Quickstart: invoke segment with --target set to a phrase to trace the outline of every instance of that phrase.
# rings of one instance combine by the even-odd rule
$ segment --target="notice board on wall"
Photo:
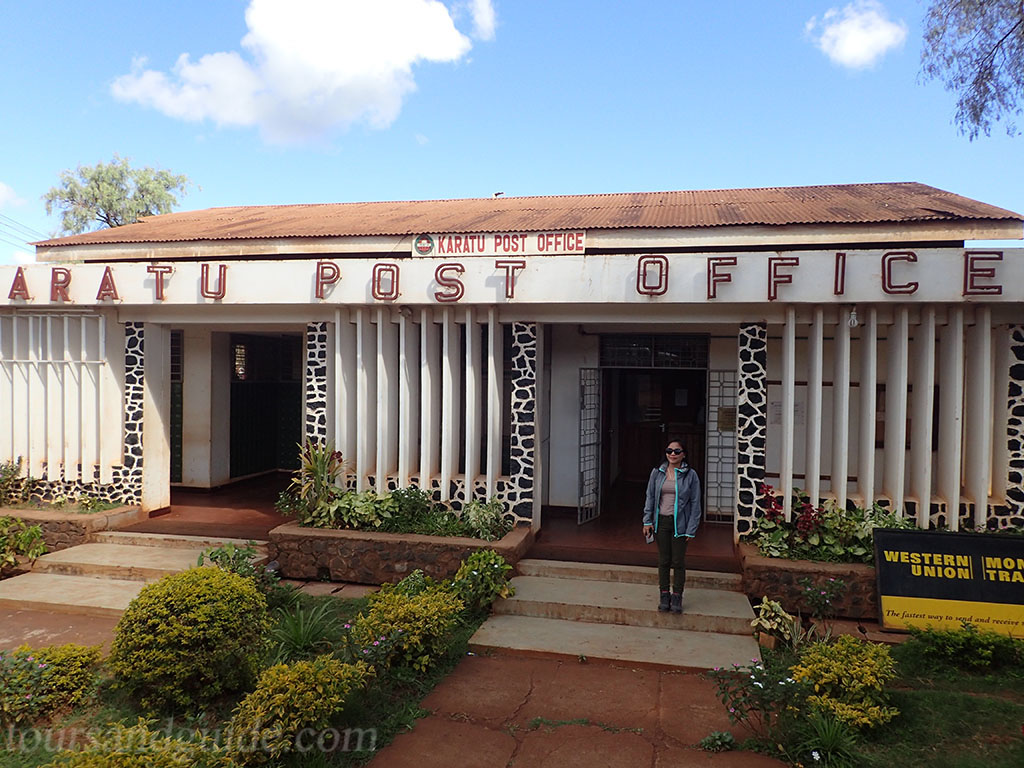
[[[957,629],[964,622],[1012,636],[1024,637],[1024,537],[1006,534],[954,533],[914,530],[874,529],[875,562],[881,626],[886,629],[905,629],[910,626]]]

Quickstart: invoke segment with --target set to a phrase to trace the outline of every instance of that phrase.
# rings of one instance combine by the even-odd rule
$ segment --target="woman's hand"
[[[651,537],[654,533],[654,525],[643,525],[643,532],[645,537]]]

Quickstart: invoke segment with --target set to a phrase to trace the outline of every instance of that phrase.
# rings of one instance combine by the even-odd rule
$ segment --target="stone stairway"
[[[118,618],[146,583],[196,566],[201,552],[228,543],[244,546],[247,541],[206,537],[116,532],[93,533],[91,542],[44,555],[34,562],[31,572],[0,581],[0,608],[11,610],[32,610]],[[259,563],[266,562],[266,542],[256,542]]]
[[[517,594],[494,604],[493,613],[469,641],[475,652],[500,651],[531,655],[599,659],[640,665],[701,670],[751,662],[760,653],[749,624],[755,616],[746,596],[741,592],[739,574],[688,571],[682,615],[657,612],[657,569],[639,567],[525,559],[516,566],[519,574],[511,580]]]

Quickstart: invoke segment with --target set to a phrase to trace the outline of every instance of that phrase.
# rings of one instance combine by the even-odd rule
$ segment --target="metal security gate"
[[[600,378],[600,370],[596,368],[580,368],[580,415],[578,524],[583,524],[596,518],[600,513],[600,480],[601,456],[600,433],[601,429]]]

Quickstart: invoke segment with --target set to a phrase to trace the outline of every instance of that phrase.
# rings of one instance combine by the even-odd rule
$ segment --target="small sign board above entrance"
[[[981,628],[1019,637],[1024,636],[1024,537],[997,534],[933,532],[914,530],[874,529],[875,560],[881,624],[888,629],[904,629],[911,626],[956,629],[966,622]]]
[[[472,256],[551,255],[564,254],[583,254],[585,250],[586,231],[572,231],[499,233],[442,234],[422,234],[413,238],[412,256],[444,256],[449,255]]]

